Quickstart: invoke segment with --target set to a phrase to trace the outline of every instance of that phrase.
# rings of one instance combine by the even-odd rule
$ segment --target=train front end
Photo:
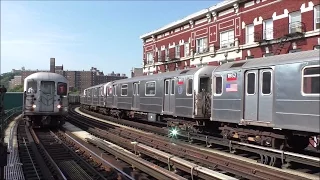
[[[45,72],[38,72],[40,73],[35,73],[27,77],[24,82],[24,91],[23,112],[23,116],[26,121],[30,126],[35,127],[47,127],[58,126],[64,124],[64,120],[63,116],[68,112],[68,96],[67,98],[68,90],[68,82],[66,78],[58,74]]]

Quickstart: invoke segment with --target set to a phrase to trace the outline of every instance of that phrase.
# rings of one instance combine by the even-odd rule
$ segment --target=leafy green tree
[[[23,85],[18,85],[14,87],[15,88],[9,89],[9,92],[23,92]]]

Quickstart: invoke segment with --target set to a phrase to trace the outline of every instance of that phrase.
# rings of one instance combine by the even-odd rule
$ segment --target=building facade
[[[226,62],[260,57],[301,51],[312,50],[320,47],[320,5],[319,0],[226,0],[213,6],[195,13],[152,32],[145,34],[140,37],[143,41],[143,71],[145,75],[208,65],[218,65]]]
[[[9,89],[13,89],[15,86],[22,85],[22,80],[21,82],[22,76],[18,75],[15,75],[17,76],[13,76],[15,77],[9,81]]]
[[[59,74],[65,77],[66,77],[69,82],[69,90],[72,91],[78,91],[82,92],[85,89],[91,86],[100,84],[116,80],[128,78],[125,74],[120,75],[120,73],[115,73],[113,72],[107,75],[106,75],[95,67],[91,67],[91,69],[87,71],[84,70],[80,71],[73,71],[65,70],[63,69],[63,65],[61,66],[56,66],[55,63],[55,58],[50,58],[50,70],[25,70],[24,68],[20,71],[21,75],[22,76],[16,76],[9,82],[10,88],[13,88],[14,86],[23,84],[25,78],[30,75],[37,72],[51,72]]]

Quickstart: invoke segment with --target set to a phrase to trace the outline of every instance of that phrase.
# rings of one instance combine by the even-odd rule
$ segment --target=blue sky
[[[56,65],[64,64],[64,69],[73,70],[88,70],[92,67],[96,67],[101,70],[106,74],[112,71],[129,74],[132,67],[141,67],[142,63],[142,41],[139,36],[177,20],[197,11],[212,6],[220,1],[210,0],[212,1],[102,1],[32,1],[1,1],[1,73],[11,71],[11,69],[19,69],[23,66],[27,69],[49,69],[49,61],[50,57],[56,57]]]

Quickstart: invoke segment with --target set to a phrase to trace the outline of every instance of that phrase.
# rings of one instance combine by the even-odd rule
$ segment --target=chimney
[[[55,73],[55,58],[50,58],[50,72]]]

